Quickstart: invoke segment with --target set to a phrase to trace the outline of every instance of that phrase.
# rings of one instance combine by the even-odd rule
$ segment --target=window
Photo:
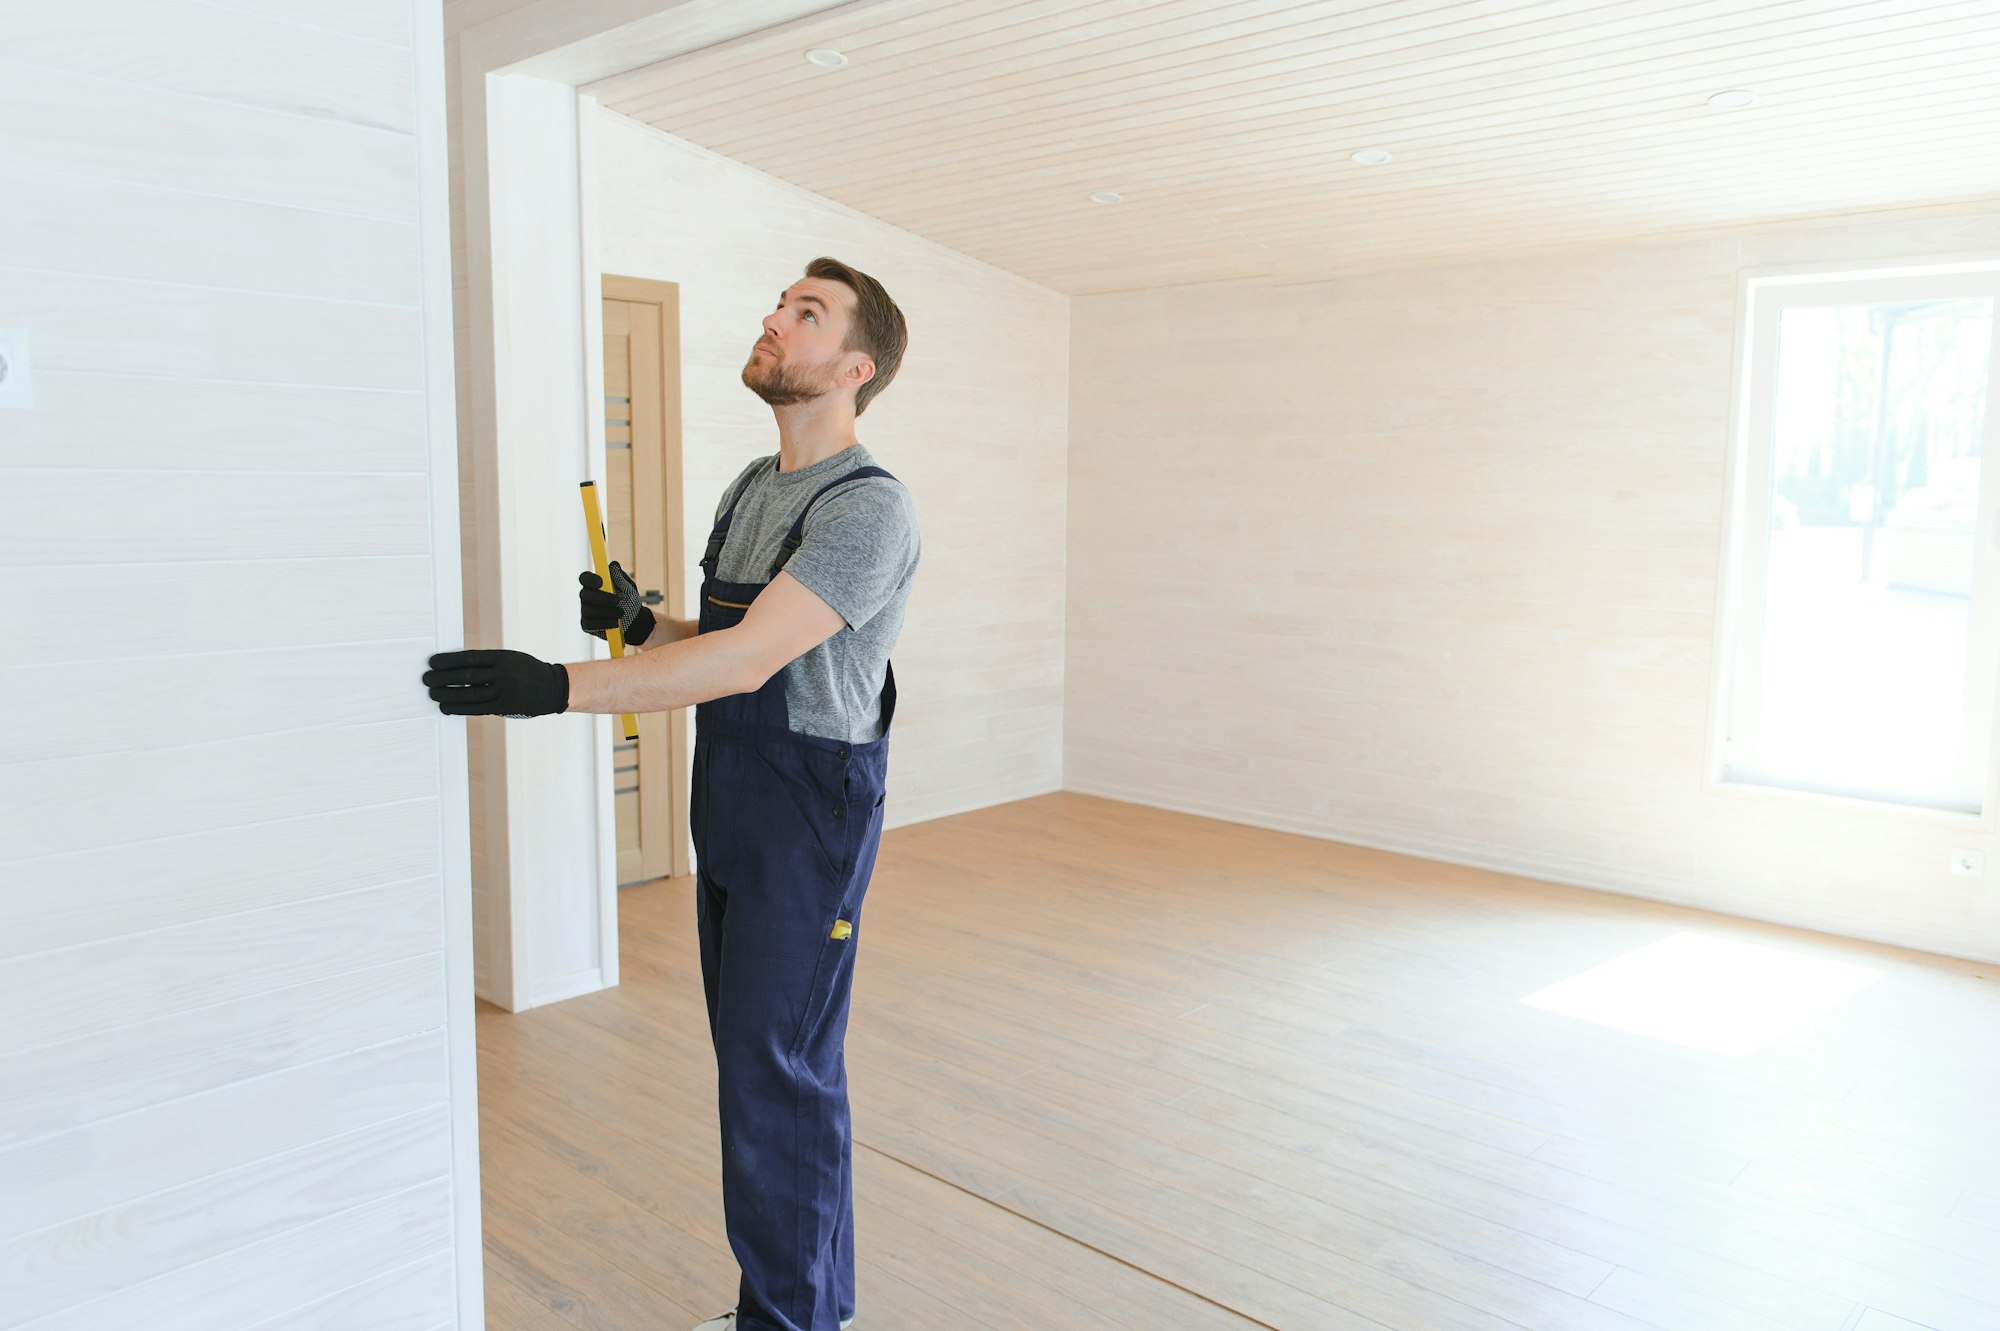
[[[1724,639],[1720,779],[1966,813],[1981,813],[1986,789],[2000,638],[1995,469],[1983,465],[1997,427],[1989,393],[1996,376],[1995,310],[2000,291],[2000,262],[1974,265],[1763,277],[1749,280]]]

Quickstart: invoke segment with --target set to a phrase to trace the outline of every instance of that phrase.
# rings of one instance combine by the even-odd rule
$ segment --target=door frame
[[[882,0],[567,0],[563,5],[527,4],[446,36],[459,115],[464,293],[461,329],[464,509],[474,551],[465,570],[476,640],[560,661],[587,659],[605,650],[575,622],[575,575],[588,562],[574,492],[580,479],[603,479],[601,313],[594,170],[595,102],[577,89],[617,73],[811,23],[831,10],[849,15]],[[493,722],[478,733],[481,758],[472,780],[478,995],[514,1012],[601,989],[617,983],[615,830],[608,744],[613,717],[579,721]]]
[[[443,0],[416,0],[411,9],[422,331],[435,648],[448,651],[464,647],[459,469],[445,46]],[[470,777],[466,726],[440,717],[437,727],[439,864],[444,961],[443,999],[450,1150],[450,1198],[457,1325],[463,1331],[484,1327],[484,1266],[476,1075],[475,953],[469,829]]]

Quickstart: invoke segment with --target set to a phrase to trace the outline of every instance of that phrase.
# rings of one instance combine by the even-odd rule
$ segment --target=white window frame
[[[1965,827],[1991,828],[2000,798],[2000,739],[1994,725],[2000,714],[2000,255],[1982,254],[1890,262],[1745,271],[1739,283],[1739,322],[1729,464],[1730,489],[1722,563],[1706,779],[1711,792],[1832,805]],[[1761,677],[1761,638],[1774,449],[1772,432],[1777,321],[1783,309],[1910,299],[1988,297],[1996,301],[1996,326],[1991,348],[1968,638],[1970,659],[1963,713],[1968,729],[1985,737],[1984,753],[1968,755],[1960,780],[1979,793],[1976,808],[1915,804],[1893,794],[1803,783],[1790,777],[1758,773],[1739,756],[1734,736],[1755,729]]]

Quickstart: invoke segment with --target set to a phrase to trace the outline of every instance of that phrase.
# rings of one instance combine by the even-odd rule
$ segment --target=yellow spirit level
[[[595,569],[605,590],[614,591],[609,568],[605,534],[594,482],[587,481],[580,484],[589,542]],[[605,632],[612,658],[623,658],[625,647],[622,631],[614,625]],[[639,739],[636,715],[620,714],[625,740],[632,741]]]

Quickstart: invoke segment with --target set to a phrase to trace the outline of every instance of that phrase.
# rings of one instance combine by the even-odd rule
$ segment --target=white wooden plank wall
[[[1071,789],[1981,959],[2000,960],[2000,914],[1991,885],[1947,872],[1952,847],[1996,849],[1990,832],[1801,801],[1703,792],[1704,753],[1721,548],[1739,268],[2000,249],[2000,211],[1958,208],[1687,243],[1404,271],[1284,288],[1233,286],[1080,297],[1073,306],[1065,784]]]
[[[30,330],[36,410],[0,412],[0,684],[10,703],[0,762],[0,1328],[432,1328],[455,1321],[452,1166],[438,726],[415,678],[435,638],[417,91],[419,1],[0,0],[0,325]]]
[[[620,116],[601,111],[599,201],[604,271],[678,282],[681,287],[688,606],[696,605],[700,556],[720,493],[748,461],[778,448],[770,410],[740,383],[739,373],[764,316],[812,257],[828,253],[878,277],[903,309],[912,329],[909,351],[895,381],[858,421],[859,438],[915,495],[925,548],[894,660],[899,687],[888,816],[897,825],[1058,789],[1061,781],[1062,656],[1069,301],[1057,294]]]

